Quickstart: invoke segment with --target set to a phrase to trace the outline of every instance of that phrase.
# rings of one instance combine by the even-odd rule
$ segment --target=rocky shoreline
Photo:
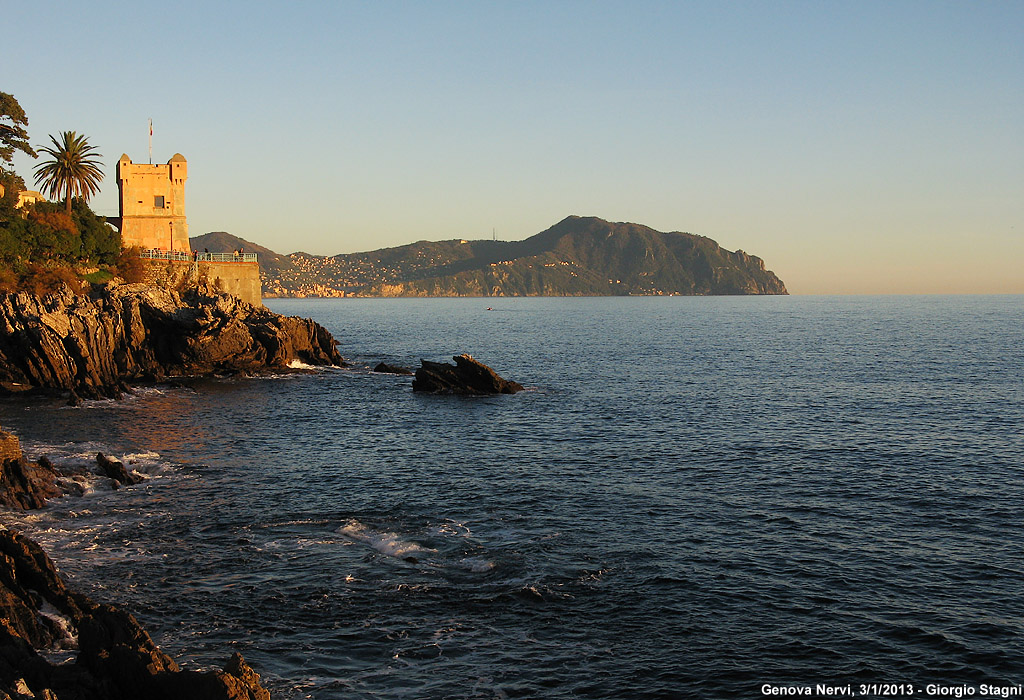
[[[133,615],[115,606],[96,602],[82,594],[69,590],[45,552],[33,541],[12,529],[0,524],[0,700],[37,698],[49,700],[174,700],[185,698],[200,700],[269,700],[271,694],[260,684],[260,678],[236,652],[221,670],[202,672],[181,670],[177,663],[158,648]],[[43,508],[46,499],[64,494],[58,471],[45,458],[33,463],[23,456],[16,437],[0,430],[0,505],[16,510]],[[136,483],[141,479],[119,462],[97,454],[97,475],[112,479],[117,486]],[[78,650],[74,663],[54,664],[40,653],[56,649]]]
[[[41,298],[25,293],[0,293],[0,393],[62,393],[75,402],[81,399],[117,398],[132,385],[157,382],[176,376],[192,377],[288,370],[291,362],[307,365],[344,365],[331,333],[312,320],[280,315],[209,288],[178,292],[148,285],[109,284],[85,296],[74,294],[69,288]]]
[[[68,396],[73,404],[85,399],[118,398],[134,385],[185,377],[289,371],[291,364],[346,366],[329,331],[310,320],[282,316],[208,289],[179,293],[144,285],[110,285],[79,297],[68,289],[42,298],[24,294],[0,294],[0,395],[35,393]],[[130,613],[69,590],[43,549],[22,534],[0,523],[0,700],[39,698],[50,700],[116,700],[189,698],[196,700],[270,700],[257,675],[236,652],[220,671],[184,671],[158,647]],[[44,508],[48,498],[82,495],[82,480],[104,478],[114,489],[140,482],[144,477],[99,452],[91,474],[83,467],[72,473],[42,457],[32,462],[22,454],[17,437],[0,429],[0,508],[20,511]],[[446,394],[516,393],[524,387],[504,379],[469,355],[454,356],[455,365],[422,361],[412,385],[413,391]],[[47,650],[77,649],[75,663],[53,664],[44,656]],[[412,375],[410,370],[380,363],[374,372]]]
[[[67,396],[73,404],[85,399],[118,398],[133,386],[176,378],[291,371],[291,364],[344,366],[331,333],[311,320],[283,316],[209,288],[176,291],[147,285],[113,284],[93,289],[89,295],[76,295],[68,288],[43,297],[22,293],[0,295],[0,394],[42,394]],[[45,552],[26,536],[0,524],[0,700],[36,698],[51,700],[269,700],[269,693],[238,653],[221,670],[205,672],[184,671],[154,644],[148,634],[130,613],[69,590]],[[34,462],[23,457],[17,437],[0,430],[0,506],[17,511],[44,508],[47,499],[74,493],[77,475],[64,474],[44,457]],[[109,480],[114,489],[139,482],[142,478],[116,460],[97,454],[95,475]],[[69,647],[78,651],[75,663],[52,664],[40,652]]]

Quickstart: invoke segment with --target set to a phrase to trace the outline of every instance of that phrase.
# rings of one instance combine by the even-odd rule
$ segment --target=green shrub
[[[78,198],[73,201],[73,220],[79,232],[82,258],[96,265],[115,265],[121,250],[121,237],[118,231],[106,223],[105,218],[95,214],[82,199]]]

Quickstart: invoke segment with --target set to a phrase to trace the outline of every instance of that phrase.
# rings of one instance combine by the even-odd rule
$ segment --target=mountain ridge
[[[191,239],[193,249],[208,248],[213,252],[226,252],[240,248],[260,253],[264,296],[548,296],[787,294],[784,283],[757,257],[740,250],[728,252],[708,237],[682,232],[662,233],[641,224],[609,222],[595,217],[569,216],[546,230],[521,241],[466,240],[422,241],[360,253],[319,256],[296,252],[286,256],[220,231]]]

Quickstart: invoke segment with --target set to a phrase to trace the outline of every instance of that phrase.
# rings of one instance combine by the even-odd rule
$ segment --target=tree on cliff
[[[8,173],[13,174],[13,172],[6,169],[13,161],[14,150],[19,150],[34,158],[38,156],[29,144],[27,132],[25,128],[28,124],[27,116],[14,96],[0,91],[0,173]]]
[[[11,167],[15,150],[19,150],[34,158],[38,156],[28,142],[28,135],[26,129],[29,120],[17,100],[11,94],[0,92],[0,183],[5,191],[0,203],[0,207],[13,208],[17,201],[18,193],[25,188],[23,179],[16,174]]]
[[[102,157],[83,135],[79,135],[72,131],[65,131],[60,136],[60,142],[53,135],[49,136],[54,147],[41,147],[40,151],[52,157],[35,168],[35,180],[54,200],[64,195],[66,212],[70,216],[72,212],[72,199],[77,196],[87,200],[99,190],[99,183],[104,176],[98,159]]]

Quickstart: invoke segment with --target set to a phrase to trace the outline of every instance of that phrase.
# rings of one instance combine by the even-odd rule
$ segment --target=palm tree
[[[38,165],[35,170],[35,180],[54,200],[64,195],[67,215],[72,213],[72,197],[79,196],[86,200],[99,191],[99,183],[104,176],[98,160],[102,156],[95,152],[95,147],[88,144],[87,138],[72,131],[65,131],[60,136],[60,141],[50,134],[53,147],[39,147],[40,152],[50,155],[51,159]]]

